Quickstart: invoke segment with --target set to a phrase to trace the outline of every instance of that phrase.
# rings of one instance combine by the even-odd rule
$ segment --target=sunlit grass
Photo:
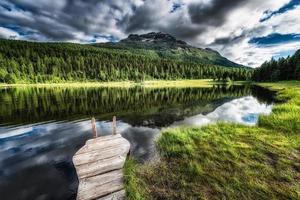
[[[212,87],[213,85],[222,84],[229,84],[240,85],[245,83],[247,83],[243,81],[231,82],[229,83],[213,81],[212,79],[197,79],[193,80],[153,80],[137,82],[131,81],[108,82],[77,82],[55,83],[26,83],[10,84],[0,83],[0,88],[3,87],[124,87],[126,88],[131,87],[135,87],[140,86],[138,87],[157,88],[177,88],[198,87],[202,87],[200,88],[208,87]]]
[[[79,82],[61,83],[45,83],[27,84],[0,84],[0,87],[75,87],[73,88],[80,87],[132,87],[136,84],[134,82],[128,81],[124,81],[120,82]]]
[[[198,80],[173,80],[175,81],[169,80],[161,80],[145,81],[141,83],[142,86],[147,87],[155,88],[166,87],[174,87],[178,88],[183,87],[210,87],[214,85],[215,84],[219,84],[211,79],[200,79]]]
[[[134,173],[135,181],[145,183],[138,186],[139,190],[132,190],[126,187],[127,193],[132,195],[128,199],[136,199],[133,195],[140,195],[138,199],[267,199],[300,199],[300,107],[300,82],[282,82],[263,85],[279,91],[278,96],[279,103],[274,106],[272,113],[268,116],[260,116],[258,125],[252,127],[241,125],[225,123],[220,123],[203,127],[182,127],[164,130],[162,134],[157,141],[157,146],[161,159],[154,164],[134,165],[135,169]],[[130,181],[127,175],[126,184]],[[148,194],[140,193],[141,189]]]
[[[129,158],[126,162],[124,167],[125,181],[125,185],[126,195],[128,199],[132,199],[139,200],[144,199],[144,197],[148,195],[148,191],[147,191],[144,183],[143,180],[138,177],[137,169],[138,170],[139,170],[136,163],[134,159]]]
[[[0,84],[0,87],[26,87],[30,86],[39,87],[133,87],[138,86],[154,88],[173,87],[178,87],[176,88],[185,87],[210,87],[215,84],[217,84],[218,83],[210,79],[202,79],[200,80],[155,80],[149,81],[135,82],[131,81],[109,82],[81,82],[59,83],[48,83],[26,84]]]

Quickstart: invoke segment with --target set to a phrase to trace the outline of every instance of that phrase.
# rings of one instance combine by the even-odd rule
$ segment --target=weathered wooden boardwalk
[[[116,134],[116,122],[114,116],[113,125],[113,134],[111,135],[101,137],[97,137],[96,127],[94,118],[92,121],[92,125],[93,133],[95,138],[87,141],[85,145],[74,155],[73,162],[76,169],[79,181],[79,184],[77,196],[77,200],[91,200],[95,199],[102,200],[111,200],[124,199],[125,195],[123,180],[123,173],[122,169],[124,165],[126,158],[130,148],[130,143],[119,134]]]

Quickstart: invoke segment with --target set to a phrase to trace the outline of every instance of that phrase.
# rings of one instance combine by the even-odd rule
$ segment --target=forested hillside
[[[112,43],[105,43],[95,44],[95,46],[123,51],[129,51],[129,52],[141,55],[151,56],[151,58],[166,59],[175,61],[188,62],[199,63],[209,65],[216,65],[228,67],[243,67],[239,64],[235,63],[220,55],[218,52],[208,48],[204,49],[195,47],[190,45],[184,41],[177,39],[171,35],[165,33],[159,32],[153,32],[149,33],[140,35],[134,34],[129,35],[128,38],[122,40],[118,42]]]
[[[223,80],[227,79],[236,80],[244,80],[249,79],[252,75],[252,70],[241,67],[230,68],[197,62],[189,62],[176,59],[169,59],[154,57],[147,54],[138,54],[133,51],[87,45],[64,43],[40,43],[10,40],[0,40],[0,82],[11,83],[22,83],[80,81],[111,81],[132,80],[136,81],[148,79],[195,79],[210,78],[218,80]]]
[[[277,61],[273,59],[271,61],[263,63],[260,68],[258,68],[254,71],[253,78],[256,81],[271,81],[292,80],[300,80],[300,50],[298,50],[293,56],[285,58],[281,58]]]

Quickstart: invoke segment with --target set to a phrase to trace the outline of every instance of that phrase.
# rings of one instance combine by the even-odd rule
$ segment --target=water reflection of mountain
[[[210,88],[187,88],[179,89],[175,88],[149,89],[139,87],[133,88],[43,88],[37,87],[15,88],[0,89],[0,124],[25,124],[53,120],[72,120],[85,118],[95,116],[99,119],[110,119],[114,114],[125,121],[130,122],[134,120],[136,124],[144,125],[149,123],[149,125],[160,126],[171,123],[175,120],[202,112],[211,112],[214,108],[231,99],[249,95],[253,95],[262,101],[267,101],[270,97],[264,98],[268,92],[259,92],[262,88],[246,86],[236,86],[228,87],[217,86]]]

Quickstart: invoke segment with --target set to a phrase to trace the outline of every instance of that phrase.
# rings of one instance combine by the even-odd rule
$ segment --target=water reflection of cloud
[[[99,121],[96,123],[97,127],[98,136],[108,135],[112,134],[112,121]],[[124,131],[126,129],[130,127],[131,127],[131,125],[127,123],[125,123],[121,121],[117,121],[117,132],[120,133]]]
[[[119,133],[130,142],[131,145],[130,150],[131,155],[136,158],[141,160],[145,160],[149,158],[153,155],[155,147],[154,146],[154,142],[156,135],[161,131],[158,129],[153,128],[138,126],[140,127],[134,127],[129,124],[125,123],[121,121],[117,121],[117,132]],[[98,136],[112,134],[112,122],[110,121],[98,121],[97,124]]]
[[[90,128],[90,124],[87,120],[82,122],[74,123],[53,123],[36,125],[31,127],[24,126],[17,129],[7,130],[7,133],[2,135],[7,137],[0,138],[1,149],[0,150],[0,171],[5,174],[9,174],[11,172],[28,167],[38,165],[45,163],[55,163],[63,161],[70,158],[78,146],[81,146],[87,138],[91,137]]]
[[[158,129],[149,128],[145,127],[129,127],[121,132],[122,136],[125,138],[130,142],[131,146],[131,155],[136,158],[142,160],[146,160],[153,156],[155,150],[155,146],[154,142],[156,137],[160,132],[160,130]]]
[[[175,122],[172,126],[183,125],[203,125],[219,121],[232,122],[240,123],[249,125],[253,125],[257,123],[258,118],[259,114],[269,114],[272,109],[272,105],[263,104],[259,103],[258,100],[251,96],[247,96],[242,98],[236,99],[222,105],[217,108],[212,112],[205,115],[201,114],[191,117],[184,119],[183,121]]]

